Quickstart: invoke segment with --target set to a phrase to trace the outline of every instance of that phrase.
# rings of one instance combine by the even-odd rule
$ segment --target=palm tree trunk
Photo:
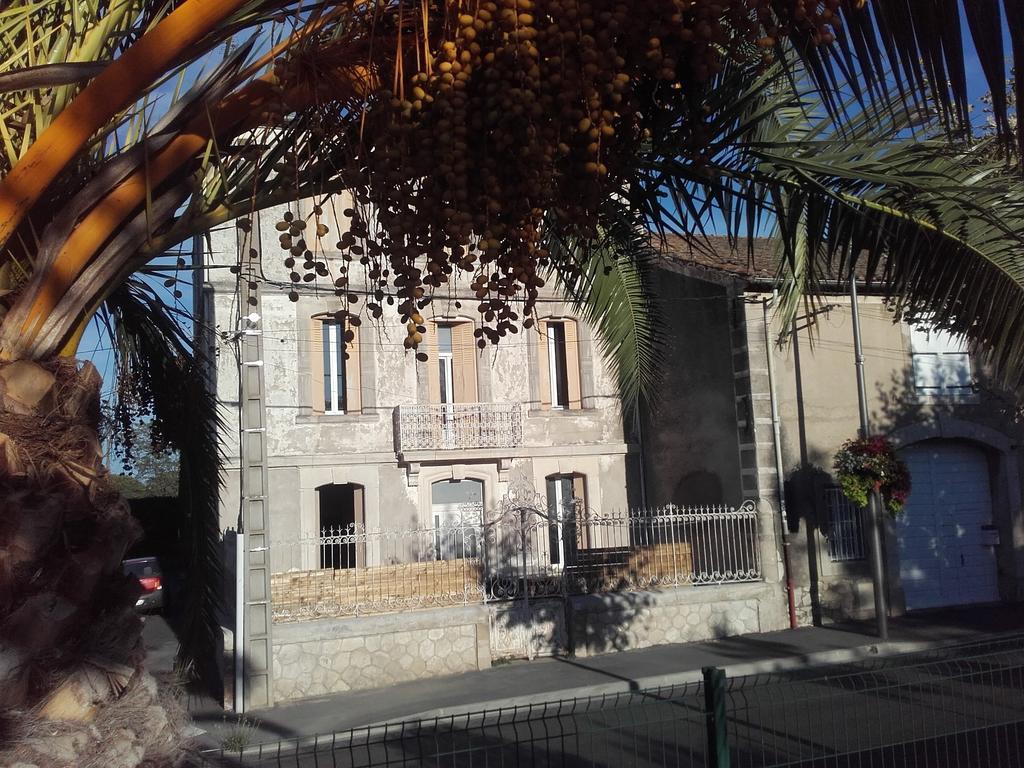
[[[125,503],[114,488],[103,465],[99,433],[101,378],[93,365],[64,358],[45,362],[19,361],[0,363],[0,709],[22,709],[42,702],[41,715],[61,719],[91,720],[98,705],[123,688],[140,668],[142,659],[141,622],[133,610],[133,583],[122,575],[121,563],[127,548],[140,532]]]

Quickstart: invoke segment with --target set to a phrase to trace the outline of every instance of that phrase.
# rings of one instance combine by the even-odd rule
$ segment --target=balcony
[[[512,448],[521,445],[523,438],[523,412],[519,403],[459,403],[449,404],[398,406],[395,411],[396,450],[400,454],[421,451],[467,450]]]

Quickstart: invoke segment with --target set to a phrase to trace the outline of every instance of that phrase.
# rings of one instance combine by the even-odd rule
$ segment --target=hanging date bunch
[[[345,211],[351,221],[337,244],[347,263],[361,262],[375,292],[368,309],[379,316],[382,299],[391,296],[408,327],[406,347],[417,348],[423,329],[419,309],[459,271],[466,274],[483,322],[477,330],[479,347],[532,324],[530,318],[552,256],[545,248],[545,228],[554,224],[564,234],[588,240],[597,236],[597,211],[603,198],[637,183],[637,157],[659,119],[686,114],[679,106],[730,59],[753,64],[767,57],[780,37],[797,34],[806,45],[831,42],[839,0],[496,0],[465,0],[443,3],[388,3],[365,15],[381,40],[374,66],[384,85],[370,100],[350,172],[356,203]],[[689,129],[695,158],[707,141],[698,120]],[[350,267],[344,267],[336,289],[344,296]]]

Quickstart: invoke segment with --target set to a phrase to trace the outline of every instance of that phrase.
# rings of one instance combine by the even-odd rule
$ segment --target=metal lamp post
[[[882,543],[881,526],[883,505],[879,489],[873,489],[869,497],[868,513],[869,521],[869,541],[874,602],[878,638],[888,640],[888,608],[885,589],[885,577],[882,559]],[[851,267],[849,280],[853,328],[861,438],[870,437],[870,428],[865,384],[864,361],[855,275]]]

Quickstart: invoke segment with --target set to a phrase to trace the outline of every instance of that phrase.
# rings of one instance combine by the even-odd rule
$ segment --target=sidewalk
[[[724,667],[730,677],[844,663],[980,640],[992,635],[1024,631],[1024,606],[1001,606],[926,612],[890,620],[890,640],[880,644],[873,635],[873,623],[855,623],[747,635],[706,642],[655,647],[586,658],[549,658],[503,664],[484,671],[401,684],[383,689],[342,693],[294,702],[246,713],[246,720],[254,726],[247,741],[252,743],[328,733],[384,722],[438,717],[554,700],[625,692],[700,680],[702,666]],[[206,731],[201,740],[217,747],[236,722],[233,716],[217,711],[193,712],[194,725]]]

